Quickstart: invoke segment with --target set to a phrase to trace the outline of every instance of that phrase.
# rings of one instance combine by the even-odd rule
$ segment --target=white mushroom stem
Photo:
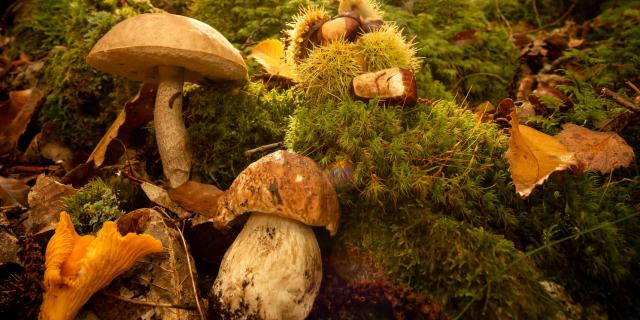
[[[182,114],[182,93],[184,78],[184,70],[182,67],[160,66],[159,65],[157,75],[159,82],[154,112],[154,123],[158,148],[163,167],[163,171],[169,182],[171,188],[178,187],[189,180],[190,173],[192,162],[191,155],[188,144],[187,133]]]
[[[213,287],[215,303],[221,308],[222,318],[245,319],[305,319],[310,313],[322,279],[322,264],[319,246],[311,227],[295,220],[262,213],[253,213],[234,242],[225,254]]]

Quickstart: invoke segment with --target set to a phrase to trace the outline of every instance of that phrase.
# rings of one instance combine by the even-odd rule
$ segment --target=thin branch
[[[273,149],[279,148],[284,146],[284,142],[275,142],[277,143],[273,143],[265,145],[252,149],[245,151],[244,154],[247,158],[252,156],[256,153],[262,152]]]
[[[632,88],[636,93],[636,94],[640,95],[640,90],[634,83],[630,81],[626,81],[626,84]]]
[[[199,297],[197,289],[195,280],[193,276],[193,272],[191,264],[191,260],[192,258],[189,252],[182,230],[176,225],[176,229],[177,229],[180,235],[185,252],[187,256],[187,261],[189,272],[191,279],[194,295],[196,302],[197,307],[200,317],[201,320],[205,320],[206,318],[202,309],[200,305]]]
[[[187,305],[173,304],[165,303],[151,302],[139,300],[132,299],[120,296],[105,290],[99,292],[104,295],[115,299],[134,304],[142,305],[161,308],[172,308],[190,310],[194,310],[197,308],[192,305]]]
[[[610,98],[620,105],[635,111],[640,111],[640,107],[629,101],[615,92],[607,88],[601,88],[601,93]]]

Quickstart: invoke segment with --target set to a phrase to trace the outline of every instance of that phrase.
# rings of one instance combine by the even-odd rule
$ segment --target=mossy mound
[[[136,14],[154,11],[153,6],[146,0],[127,1],[124,5],[114,1],[71,0],[67,1],[51,0],[30,0],[23,3],[18,8],[13,27],[9,32],[15,36],[15,45],[10,52],[16,56],[20,51],[35,56],[47,53],[41,82],[37,84],[49,92],[40,112],[39,118],[41,122],[51,121],[64,142],[74,149],[91,150],[114,119],[118,111],[128,99],[134,96],[137,89],[135,84],[122,78],[114,78],[94,69],[85,62],[85,57],[98,39],[119,21]]]
[[[288,116],[298,107],[305,103],[298,91],[294,89],[284,90],[268,90],[262,82],[250,82],[245,86],[232,92],[226,92],[207,84],[200,86],[194,85],[185,89],[186,123],[194,157],[193,174],[203,181],[211,182],[222,188],[227,188],[238,174],[255,159],[243,156],[245,151],[264,145],[282,141]]]
[[[366,201],[393,206],[399,202],[408,201],[428,204],[437,211],[446,210],[453,216],[463,219],[489,221],[497,218],[494,204],[500,197],[484,190],[498,181],[506,183],[506,173],[500,173],[499,169],[505,169],[504,164],[500,159],[505,149],[506,138],[492,125],[479,123],[470,112],[466,112],[454,103],[442,101],[433,105],[419,105],[415,108],[407,109],[381,106],[375,101],[366,104],[362,102],[344,101],[337,104],[328,103],[297,109],[292,119],[286,138],[287,146],[291,149],[310,156],[326,167],[342,162],[353,164],[354,184]]]
[[[403,247],[398,247],[396,238],[421,220],[414,208],[464,222],[455,225],[462,229],[481,228],[484,234],[502,235],[524,253],[543,246],[550,246],[534,256],[535,265],[545,276],[566,286],[568,290],[582,301],[600,301],[615,309],[628,309],[635,304],[634,298],[619,299],[625,294],[604,294],[618,285],[620,292],[630,293],[639,288],[633,266],[640,261],[636,253],[637,241],[637,219],[623,225],[607,225],[609,221],[628,217],[639,209],[625,193],[638,188],[638,183],[612,184],[593,175],[580,176],[557,174],[525,200],[516,196],[503,156],[506,149],[506,137],[493,125],[479,123],[473,115],[451,102],[441,101],[432,106],[420,105],[412,109],[380,106],[375,102],[368,103],[344,101],[299,108],[292,118],[286,140],[288,148],[310,156],[327,169],[353,172],[353,189],[341,192],[341,203],[347,211],[344,215],[344,237],[357,237],[351,241],[367,250],[387,254],[394,251],[393,258],[384,258],[388,272],[416,288],[424,284],[417,280],[419,270],[428,270],[418,261],[429,260],[418,248],[429,239],[422,239],[419,232],[407,235]],[[357,235],[377,224],[385,226],[383,230]],[[433,288],[421,287],[427,296],[439,295]],[[564,237],[571,238],[552,246],[548,244]],[[408,265],[415,266],[414,272],[403,269]],[[583,267],[579,270],[574,269],[576,262]],[[535,286],[520,290],[539,290]],[[457,313],[454,306],[448,312]],[[506,312],[517,313],[516,308]]]
[[[475,228],[450,218],[430,213],[428,209],[402,208],[396,211],[389,211],[374,207],[354,207],[343,219],[340,242],[365,248],[373,253],[389,277],[395,281],[408,284],[419,292],[426,292],[428,297],[443,307],[446,314],[451,318],[461,315],[463,319],[548,319],[558,311],[558,307],[539,284],[541,276],[533,262],[516,249],[511,241],[482,228]]]
[[[88,234],[97,232],[102,226],[104,222],[116,220],[125,213],[119,209],[119,202],[116,191],[110,186],[100,179],[94,179],[76,193],[68,198],[64,199],[63,210],[70,214],[74,226],[80,235]]]

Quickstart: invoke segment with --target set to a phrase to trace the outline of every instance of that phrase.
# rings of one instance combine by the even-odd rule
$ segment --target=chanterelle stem
[[[184,77],[184,73],[183,68],[167,66],[158,66],[158,75],[159,83],[154,112],[154,123],[158,148],[163,167],[163,171],[169,182],[170,187],[175,188],[189,180],[190,172],[192,161],[187,138],[187,134],[182,115],[182,93]]]

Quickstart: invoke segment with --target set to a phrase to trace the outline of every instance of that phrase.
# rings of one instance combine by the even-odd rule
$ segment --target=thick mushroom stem
[[[159,83],[158,88],[154,112],[154,123],[158,148],[163,167],[163,171],[169,182],[171,188],[178,187],[189,180],[192,161],[187,138],[187,134],[182,115],[182,93],[184,78],[184,69],[181,67],[163,66],[159,66],[157,73]]]
[[[224,319],[305,319],[310,313],[322,279],[322,264],[319,246],[311,227],[295,220],[262,213],[253,213],[236,239],[224,256],[213,289],[213,302],[221,313],[220,317]]]

